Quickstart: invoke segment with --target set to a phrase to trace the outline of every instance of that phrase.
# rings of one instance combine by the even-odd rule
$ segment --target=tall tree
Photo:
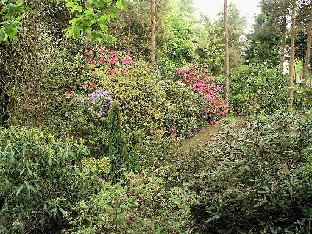
[[[308,70],[311,58],[311,52],[312,34],[312,7],[310,10],[310,17],[308,29],[307,34],[307,45],[305,59],[303,69],[303,77],[304,81],[306,79],[308,74]]]
[[[290,55],[289,74],[289,109],[293,109],[294,94],[293,87],[294,83],[295,69],[294,63],[295,57],[295,40],[296,14],[296,0],[292,0],[292,4],[291,21],[291,48]]]
[[[282,73],[284,69],[285,53],[286,45],[286,41],[287,23],[287,16],[288,12],[287,3],[284,1],[282,1],[281,4],[281,24],[280,28],[281,30],[281,42],[280,59],[280,72]]]
[[[151,61],[154,65],[156,62],[156,0],[152,0],[151,11],[152,16],[151,29]]]
[[[276,28],[278,34],[281,38],[280,49],[280,62],[279,60],[280,68],[281,73],[283,70],[283,66],[285,58],[286,41],[287,25],[287,18],[289,9],[289,0],[262,0],[261,4],[262,12],[263,12],[269,15],[267,27],[268,25],[272,30],[272,26]]]
[[[225,100],[228,101],[229,99],[229,80],[230,70],[229,51],[229,42],[228,23],[228,7],[227,0],[224,0],[224,30],[225,46],[225,50],[224,75],[224,83],[225,91],[224,89],[225,95]]]

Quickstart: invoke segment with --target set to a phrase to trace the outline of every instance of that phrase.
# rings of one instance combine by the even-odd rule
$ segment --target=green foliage
[[[307,174],[307,168],[302,162],[304,156],[303,151],[308,145],[312,135],[311,126],[311,120],[302,119],[297,115],[293,115],[289,113],[279,113],[268,117],[260,117],[249,122],[243,122],[235,125],[227,123],[222,132],[217,135],[219,143],[211,144],[204,150],[192,152],[194,163],[187,163],[184,170],[189,173],[190,181],[190,186],[200,197],[197,204],[192,205],[192,213],[196,224],[195,229],[202,233],[210,232],[219,233],[310,233],[311,207],[310,201],[312,197],[311,174]],[[191,172],[195,172],[194,177]]]
[[[242,115],[246,115],[263,112],[266,113],[272,113],[277,110],[285,110],[287,107],[288,88],[287,79],[278,72],[277,69],[270,69],[263,65],[248,65],[246,66],[242,66],[232,71],[231,76],[230,103],[232,110],[237,114]]]
[[[312,76],[305,81],[301,82],[303,83],[298,83],[294,85],[294,94],[295,101],[294,99],[295,107],[298,109],[307,112],[312,109],[312,90],[310,86],[307,84],[311,83],[312,79]]]
[[[62,94],[64,99],[68,102],[61,110],[61,116],[56,120],[61,121],[62,128],[65,128],[66,133],[77,138],[83,138],[86,144],[91,150],[91,155],[98,158],[104,156],[108,151],[108,138],[107,134],[108,126],[107,118],[109,110],[114,102],[107,91],[92,88],[90,90],[88,95],[84,96],[77,94]]]
[[[82,174],[89,174],[93,173],[94,174],[98,174],[102,177],[106,177],[109,173],[110,169],[110,162],[109,158],[105,157],[97,158],[92,157],[88,157],[81,160],[82,168]]]
[[[127,156],[121,123],[120,114],[120,109],[118,103],[114,103],[109,113],[108,118],[108,155],[110,159],[111,163],[111,168],[110,173],[112,180],[114,184],[118,182],[123,176],[127,169]]]
[[[202,26],[198,28],[198,46],[196,52],[198,55],[200,63],[205,64],[209,64],[208,70],[214,75],[222,74],[222,70],[224,61],[224,50],[223,35],[224,37],[223,27],[217,22],[212,22],[206,17],[202,17],[201,22],[202,22]]]
[[[68,7],[75,17],[70,20],[71,25],[67,31],[67,38],[71,37],[78,38],[81,36],[85,36],[87,38],[91,38],[95,40],[113,42],[115,39],[107,33],[108,31],[108,23],[113,19],[117,17],[117,9],[124,10],[124,0],[119,0],[115,3],[114,1],[110,0],[91,0],[86,3],[76,0],[65,0],[67,9]]]
[[[202,113],[203,109],[202,105],[201,98],[183,84],[178,81],[164,80],[159,80],[152,75],[146,65],[139,63],[137,67],[133,68],[132,71],[116,78],[117,77],[108,77],[105,82],[104,87],[110,91],[114,99],[120,103],[123,126],[130,132],[145,136],[164,136],[165,133],[168,133],[169,128],[173,128],[177,132],[179,136],[187,136],[203,124]]]
[[[187,233],[189,223],[190,211],[188,204],[194,200],[194,195],[190,195],[178,187],[174,187],[170,188],[166,187],[166,181],[163,175],[167,173],[168,168],[161,168],[156,171],[147,171],[140,174],[128,174],[124,187],[119,184],[112,185],[106,182],[99,194],[90,197],[90,199],[79,202],[75,208],[78,216],[71,220],[73,227],[68,233]]]
[[[23,14],[25,11],[25,6],[23,0],[13,0],[15,1],[7,0],[2,0],[0,3],[0,42],[3,41],[7,41],[8,39],[17,40],[17,33],[22,30],[21,25],[21,21],[23,18]]]
[[[170,10],[166,15],[166,20],[168,23],[167,27],[168,29],[168,36],[167,40],[163,43],[159,52],[159,59],[157,64],[161,75],[166,78],[174,76],[175,68],[183,66],[194,61],[197,56],[195,52],[197,47],[196,36],[195,32],[197,28],[197,24],[194,12],[192,8],[192,4],[188,1],[178,0],[173,0],[168,2]]]
[[[43,231],[47,228],[55,231],[63,225],[67,214],[70,213],[71,206],[77,199],[95,191],[97,187],[95,182],[91,180],[82,180],[80,174],[81,167],[79,162],[88,152],[87,148],[80,143],[67,139],[60,140],[36,129],[31,129],[13,127],[9,129],[1,129],[0,134],[0,193],[1,199],[5,202],[1,204],[0,217],[0,233],[23,233]],[[53,222],[58,223],[53,228]],[[93,188],[89,186],[93,184]]]

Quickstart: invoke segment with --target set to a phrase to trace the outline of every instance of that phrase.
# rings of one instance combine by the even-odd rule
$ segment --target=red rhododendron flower
[[[96,61],[92,61],[91,64],[92,65],[96,66],[94,65],[96,65]]]
[[[87,57],[86,60],[87,61],[89,62],[93,59],[91,57]]]
[[[91,83],[93,84],[90,84],[89,88],[90,86],[90,89],[92,89],[96,87],[96,83]]]
[[[66,89],[66,93],[71,94],[72,93],[71,89],[67,87],[68,88],[64,88]]]

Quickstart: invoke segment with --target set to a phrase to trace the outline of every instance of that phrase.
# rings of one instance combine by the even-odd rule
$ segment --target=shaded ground
[[[214,140],[216,134],[221,128],[221,123],[218,123],[214,125],[210,125],[201,129],[196,135],[190,138],[186,139],[182,142],[182,149],[183,151],[187,151],[192,148],[200,147],[204,147],[208,143],[213,140]]]

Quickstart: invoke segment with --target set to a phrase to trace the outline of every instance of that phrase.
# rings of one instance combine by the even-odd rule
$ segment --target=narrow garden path
[[[221,123],[218,123],[214,125],[207,126],[201,129],[197,134],[190,138],[186,139],[182,142],[182,149],[185,153],[186,152],[193,148],[199,147],[203,147],[208,143],[213,140],[214,136],[221,128]]]

